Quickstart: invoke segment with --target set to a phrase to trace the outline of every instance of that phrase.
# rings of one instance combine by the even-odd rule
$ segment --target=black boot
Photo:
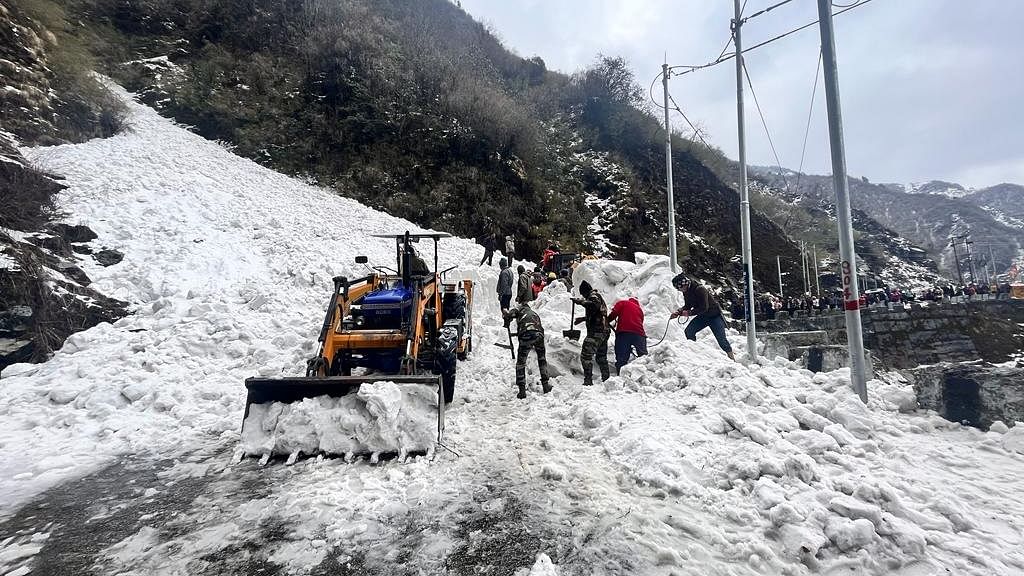
[[[520,384],[518,385],[518,389],[517,398],[520,399],[525,399],[526,397],[526,389],[525,384]]]
[[[548,393],[552,390],[553,386],[548,382],[550,381],[544,380],[546,381],[542,381],[542,385],[543,393],[547,394]]]

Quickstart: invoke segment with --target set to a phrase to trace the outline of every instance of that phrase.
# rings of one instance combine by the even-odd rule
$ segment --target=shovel
[[[507,328],[509,342],[506,344],[499,342],[495,342],[494,345],[501,348],[505,348],[509,349],[511,353],[512,359],[515,359],[515,351],[513,345],[512,339],[513,335],[509,327],[505,327]]]
[[[581,335],[581,331],[577,329],[570,328],[562,331],[563,337],[567,338],[573,341],[578,341]],[[571,326],[575,324],[575,302],[573,302],[571,315],[572,317],[571,322]]]

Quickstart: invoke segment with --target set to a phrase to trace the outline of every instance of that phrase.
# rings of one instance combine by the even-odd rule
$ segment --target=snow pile
[[[438,397],[436,389],[422,384],[397,384],[388,380],[362,384],[355,393],[336,398],[320,396],[289,404],[279,403],[252,404],[243,424],[240,449],[248,455],[282,454],[287,455],[300,454],[309,455],[321,453],[346,455],[361,454],[398,453],[402,459],[409,452],[432,453],[438,429]]]
[[[682,294],[671,285],[672,274],[667,256],[635,253],[635,263],[610,260],[585,260],[577,267],[573,275],[573,294],[569,294],[561,283],[555,283],[544,289],[532,305],[541,317],[547,332],[546,346],[549,365],[555,375],[580,373],[579,363],[580,343],[561,338],[561,331],[573,327],[573,309],[570,297],[579,296],[578,286],[585,280],[603,296],[609,311],[618,300],[635,297],[645,312],[644,326],[651,346],[662,340],[666,342],[683,339],[684,320],[669,322],[669,315],[683,304]],[[746,352],[746,340],[731,328],[727,333],[732,336],[730,341],[738,357]],[[698,341],[708,343],[724,357],[708,329],[698,334]],[[584,310],[578,305],[575,309],[575,319],[583,316]],[[614,350],[614,331],[609,341],[609,350]],[[609,362],[614,365],[614,353],[610,352]],[[582,337],[586,335],[582,325],[575,325],[583,332]]]
[[[114,247],[125,255],[122,262],[105,268],[90,258],[78,261],[99,292],[131,303],[132,314],[113,324],[103,324],[71,336],[50,361],[40,365],[15,364],[0,374],[0,417],[7,423],[0,432],[0,511],[55,483],[100,465],[116,453],[154,451],[169,454],[239,437],[247,377],[302,376],[307,360],[316,353],[316,340],[332,288],[332,276],[360,277],[367,269],[354,263],[355,255],[367,255],[371,264],[394,266],[394,242],[371,235],[422,230],[411,223],[264,168],[179,127],[148,108],[130,102],[132,131],[83,144],[21,149],[24,156],[48,172],[62,175],[69,186],[57,199],[63,210],[99,235],[90,245]],[[495,285],[498,270],[464,264],[478,259],[483,249],[468,240],[450,239],[439,243],[439,267],[457,266],[446,278],[469,278],[487,287]],[[421,242],[418,250],[431,253],[433,247]]]
[[[848,372],[813,374],[780,357],[746,364],[729,361],[706,329],[691,343],[666,316],[682,303],[664,257],[638,254],[635,262],[587,261],[576,270],[573,282],[589,281],[611,304],[632,295],[644,306],[651,351],[602,384],[583,388],[579,376],[579,346],[559,333],[572,325],[570,296],[559,283],[545,289],[533,304],[544,321],[554,391],[516,400],[512,357],[491,343],[508,341],[494,294],[497,269],[477,266],[482,249],[466,239],[441,243],[440,266],[479,283],[473,308],[474,352],[458,367],[455,401],[446,415],[446,450],[399,465],[347,464],[340,459],[307,459],[292,467],[227,466],[225,454],[238,446],[254,454],[419,449],[436,431],[436,392],[380,383],[343,398],[254,406],[243,436],[244,378],[301,375],[315,344],[334,275],[361,276],[352,257],[365,253],[373,263],[390,264],[395,246],[370,234],[417,230],[412,225],[243,160],[133,104],[134,132],[86,144],[24,151],[41,166],[68,179],[60,204],[126,257],[111,267],[82,262],[103,292],[131,301],[134,315],[75,335],[44,365],[14,365],[3,372],[0,388],[0,513],[7,513],[26,497],[123,453],[177,462],[161,472],[159,489],[129,498],[163,500],[174,515],[112,518],[126,527],[93,558],[96,571],[107,573],[232,573],[216,562],[235,561],[293,574],[350,570],[398,574],[413,564],[424,573],[444,573],[451,565],[480,567],[480,572],[634,574],[1024,574],[1024,426],[993,426],[989,433],[962,427],[916,408],[912,388],[872,380],[866,407],[850,392]],[[0,572],[26,570],[34,555],[56,557],[52,536],[41,548],[24,539],[2,543]],[[360,429],[378,437],[371,445],[354,446],[345,430]],[[194,475],[204,477],[198,495],[180,491]],[[744,337],[729,333],[738,357],[744,356]],[[220,459],[190,460],[192,453],[220,454]]]
[[[965,488],[961,478],[965,470],[983,466],[982,478],[1013,462],[1014,440],[959,427],[932,414],[903,414],[914,391],[872,380],[870,403],[865,407],[850,388],[848,370],[816,375],[779,360],[749,367],[723,360],[709,345],[686,342],[658,348],[627,366],[621,376],[605,382],[606,393],[572,409],[586,439],[602,448],[609,458],[621,464],[632,478],[666,496],[682,498],[693,506],[689,517],[662,520],[674,529],[725,549],[734,558],[747,558],[757,570],[780,573],[792,562],[810,567],[863,565],[871,573],[884,573],[933,560],[945,566],[966,566],[965,555],[996,573],[1024,569],[1024,554],[1012,543],[1021,543],[1020,519],[1016,512],[1024,503],[1020,492]],[[929,441],[934,435],[961,430],[970,440],[953,453]],[[1020,480],[1006,478],[1004,487],[1020,487]],[[975,512],[981,505],[989,510],[983,517]]]

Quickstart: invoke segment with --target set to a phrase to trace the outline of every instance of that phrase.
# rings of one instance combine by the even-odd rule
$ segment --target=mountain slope
[[[310,178],[360,201],[424,225],[481,238],[487,231],[514,235],[532,260],[552,240],[570,249],[628,256],[633,251],[666,252],[663,143],[659,121],[643,109],[640,89],[622,59],[604,57],[570,77],[547,70],[541,57],[525,59],[510,53],[485,27],[445,0],[368,2],[364,0],[235,3],[223,1],[133,2],[128,10],[112,0],[81,0],[73,13],[88,23],[108,72],[161,111],[209,138],[230,142],[238,153],[275,169]],[[739,280],[739,270],[730,262],[739,251],[738,196],[690,154],[680,139],[674,153],[675,196],[686,270],[729,288]],[[770,220],[753,215],[755,241],[777,253],[792,255],[795,247]],[[764,284],[772,278],[774,257],[755,260],[755,278]]]
[[[980,206],[992,213],[993,217],[1002,224],[1024,230],[1024,186],[1007,183],[997,185],[977,190],[964,197],[965,200]]]
[[[874,184],[863,179],[849,178],[851,206],[927,252],[947,278],[957,278],[957,265],[951,238],[969,235],[974,243],[975,265],[980,277],[983,266],[990,265],[989,245],[1000,273],[1024,256],[1024,230],[999,221],[986,209],[971,201],[969,196],[954,198],[941,194],[927,194],[907,193],[898,185]],[[788,183],[796,188],[794,193],[815,203],[834,203],[831,176],[801,175],[800,179],[790,178]],[[777,175],[769,175],[769,182],[775,189],[784,189],[786,183]],[[962,238],[958,242],[958,254],[961,258],[961,266],[968,268]]]

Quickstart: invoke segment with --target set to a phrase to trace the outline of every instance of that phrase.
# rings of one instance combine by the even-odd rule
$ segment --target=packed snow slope
[[[312,352],[334,274],[358,275],[355,255],[389,263],[393,246],[369,235],[415,230],[409,223],[259,167],[133,103],[130,133],[79,145],[23,150],[42,168],[67,179],[61,203],[71,221],[85,223],[126,258],[109,269],[81,262],[102,292],[132,302],[132,316],[77,334],[46,364],[12,366],[0,375],[0,515],[8,516],[36,494],[125,454],[180,462],[159,474],[165,484],[138,495],[149,502],[201,476],[210,480],[208,491],[174,503],[173,521],[140,516],[130,536],[106,544],[92,562],[97,573],[148,574],[224,573],[223,562],[238,558],[259,562],[282,573],[442,574],[1024,574],[1024,427],[996,425],[988,432],[966,428],[917,409],[912,389],[898,382],[871,381],[866,407],[850,390],[846,371],[814,375],[781,359],[762,358],[750,365],[730,362],[706,332],[690,343],[666,314],[682,302],[670,286],[666,258],[639,254],[636,262],[587,262],[575,272],[575,283],[587,279],[612,301],[633,294],[644,305],[652,345],[668,329],[666,340],[603,384],[584,389],[579,375],[578,346],[559,335],[570,323],[569,294],[556,283],[534,303],[545,322],[555,391],[541,395],[532,356],[528,399],[516,400],[509,351],[490,345],[506,339],[493,295],[497,269],[475,266],[482,249],[462,238],[442,244],[440,265],[479,282],[473,355],[459,369],[444,445],[432,459],[347,464],[339,459],[305,459],[292,466],[226,465],[239,440],[246,376],[299,375]],[[0,572],[29,573],[55,527],[47,526],[28,540],[0,537]],[[742,336],[731,334],[738,357],[744,353]]]

